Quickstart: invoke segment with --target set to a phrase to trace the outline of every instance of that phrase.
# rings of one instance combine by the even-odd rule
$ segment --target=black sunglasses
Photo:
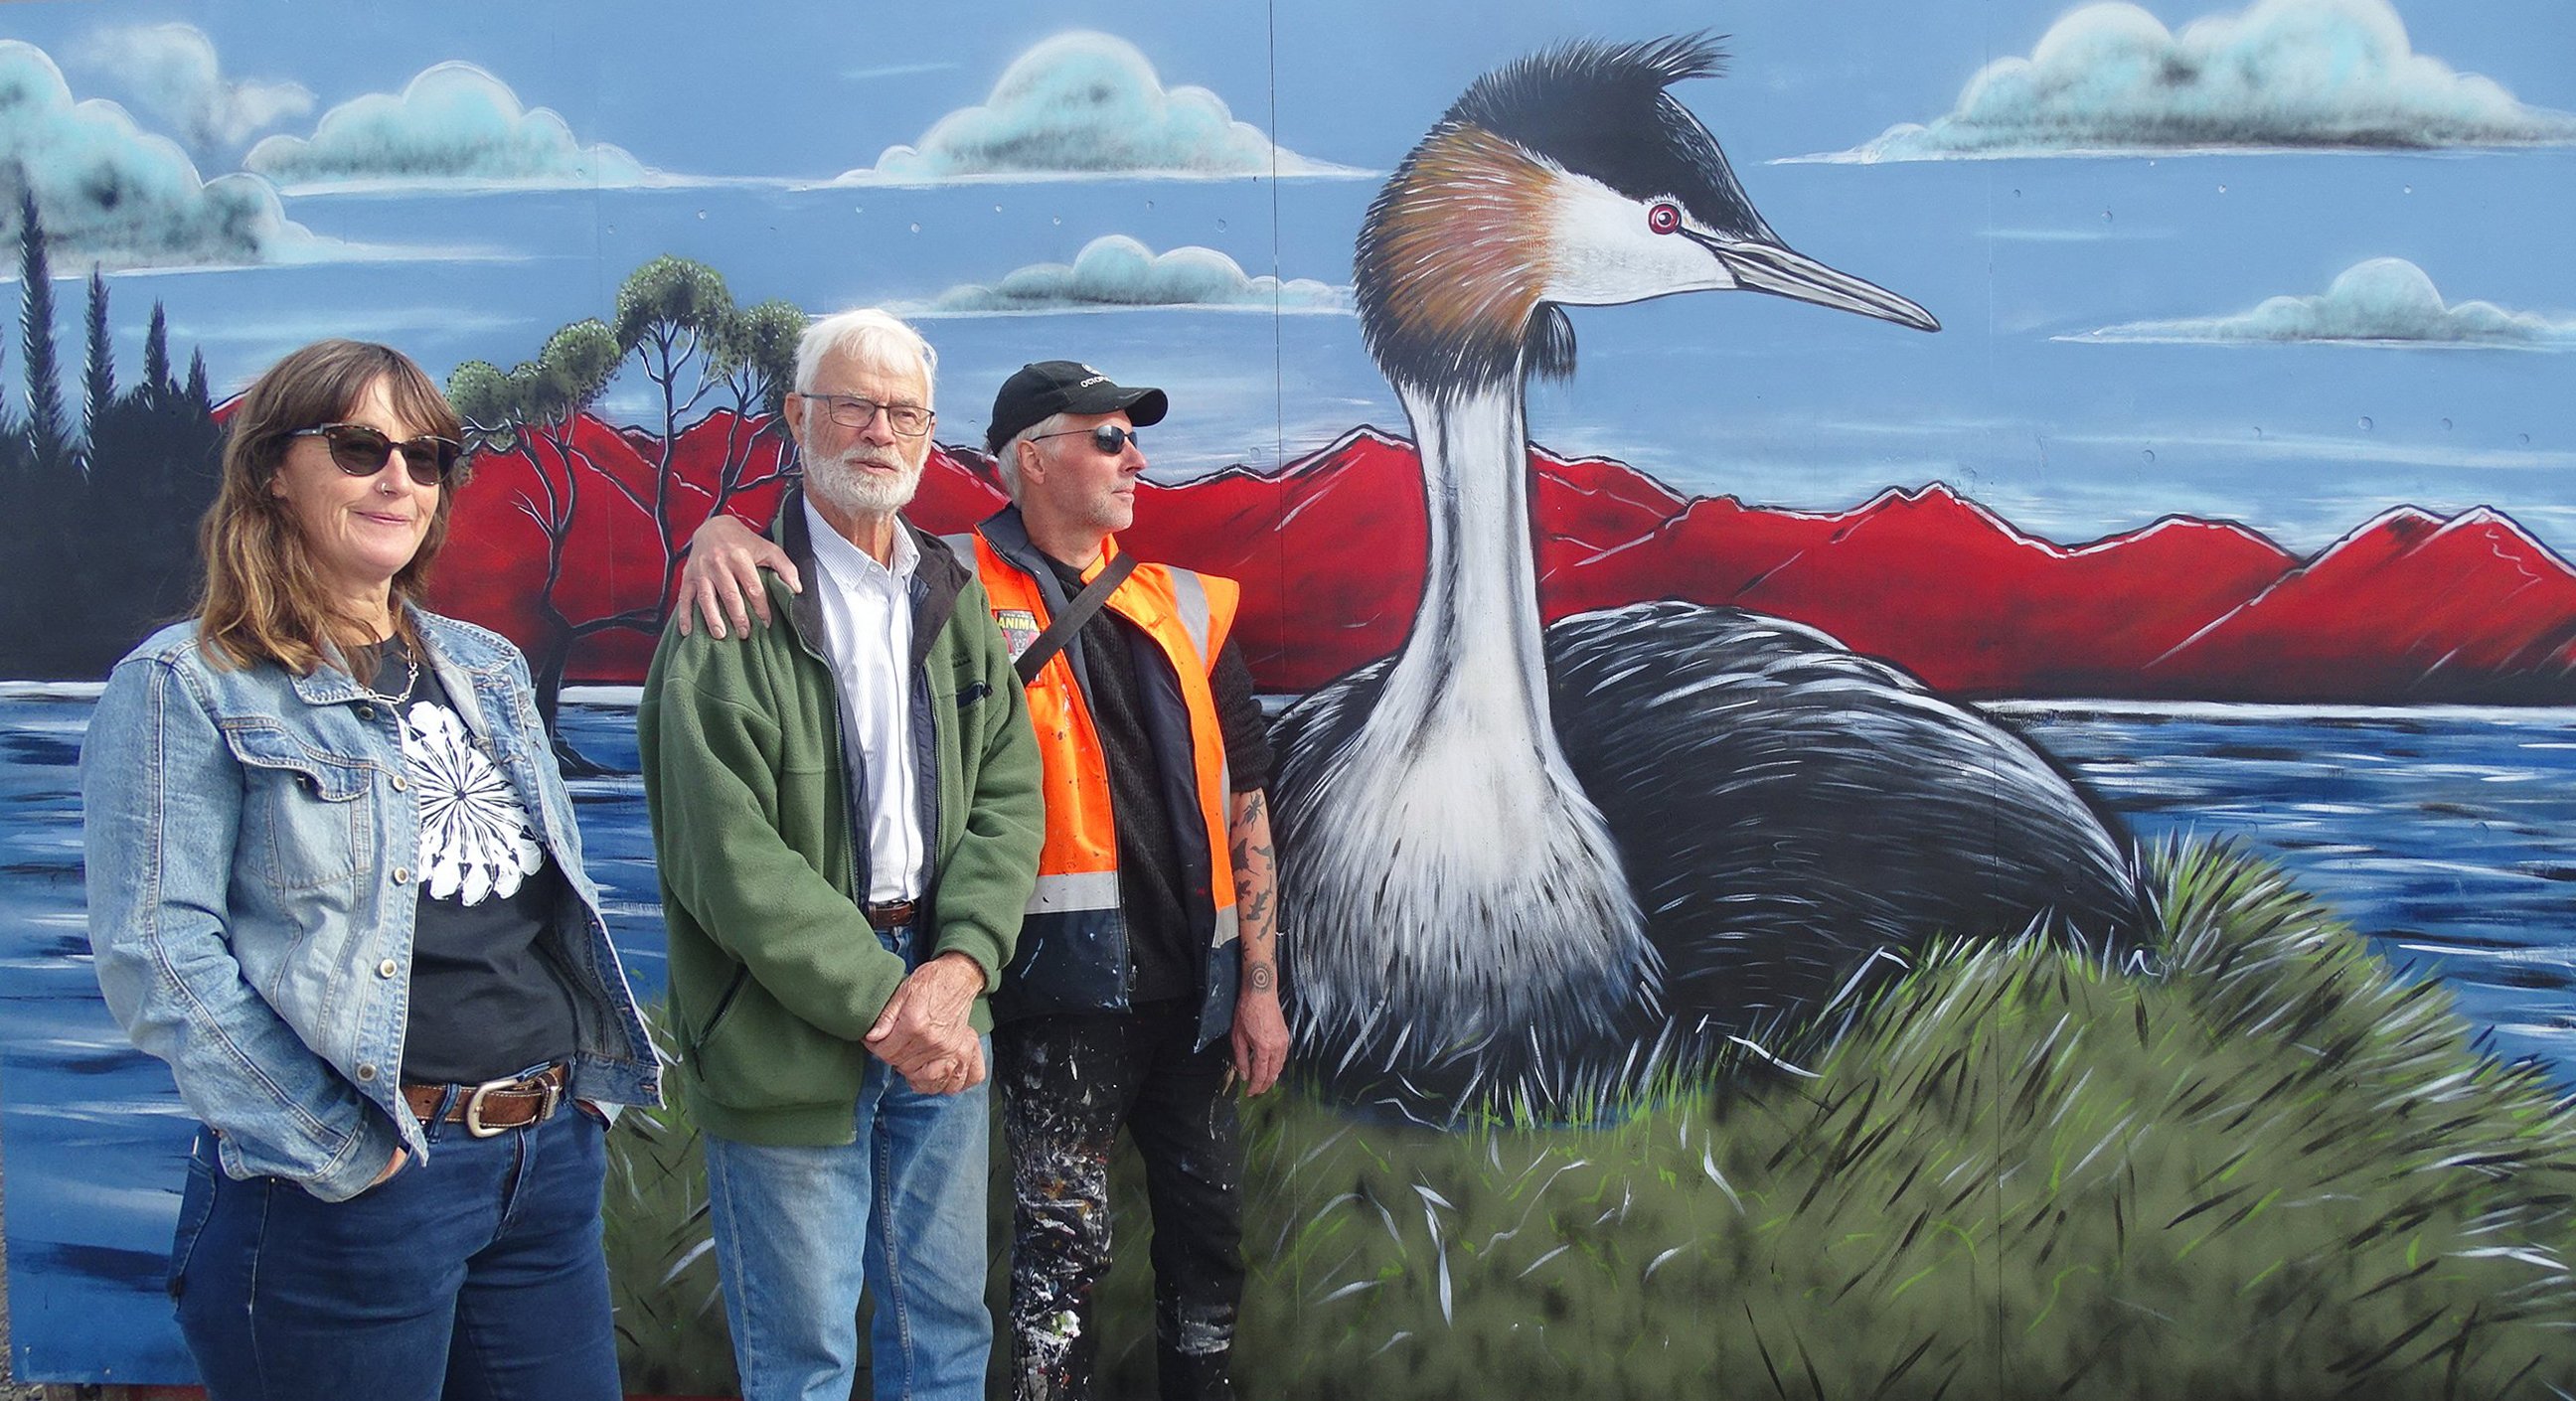
[[[1088,430],[1066,430],[1054,433],[1035,435],[1032,440],[1072,436],[1087,436],[1099,452],[1108,456],[1118,456],[1131,441],[1141,444],[1137,430],[1114,424],[1104,424]]]
[[[373,477],[385,467],[389,454],[399,453],[406,472],[414,483],[424,486],[442,486],[452,474],[461,452],[461,443],[439,436],[425,436],[397,442],[375,428],[349,423],[330,423],[288,433],[289,437],[323,437],[333,461],[342,472],[355,477]]]

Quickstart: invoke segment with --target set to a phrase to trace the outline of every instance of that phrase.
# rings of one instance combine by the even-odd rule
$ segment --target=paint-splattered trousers
[[[1010,1304],[1014,1396],[1022,1401],[1089,1397],[1099,1347],[1092,1298],[1110,1260],[1109,1161],[1117,1134],[1124,1126],[1145,1165],[1152,1234],[1160,1395],[1167,1399],[1232,1397],[1229,1356],[1245,1276],[1241,1248],[1241,1154],[1236,1111],[1226,1083],[1231,1054],[1227,1040],[1193,1051],[1198,1015],[1190,1002],[1151,1003],[1132,1014],[1047,1016],[1007,1022],[993,1034],[1015,1198]]]

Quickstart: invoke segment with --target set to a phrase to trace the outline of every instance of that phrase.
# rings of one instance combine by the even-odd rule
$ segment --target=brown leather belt
[[[918,910],[917,901],[900,901],[868,904],[863,907],[871,926],[881,930],[889,930],[914,923]]]
[[[463,1123],[471,1137],[482,1138],[549,1119],[567,1101],[568,1069],[559,1063],[524,1078],[505,1078],[474,1085],[403,1084],[401,1093],[412,1112],[426,1124],[438,1120],[442,1104],[446,1104],[445,1121]]]

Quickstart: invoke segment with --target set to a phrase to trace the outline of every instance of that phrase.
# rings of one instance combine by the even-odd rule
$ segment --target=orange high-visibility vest
[[[1027,683],[1027,697],[1043,760],[1046,832],[1036,889],[1027,907],[1016,953],[994,997],[996,1011],[1006,1017],[1052,1012],[1125,1010],[1129,956],[1120,902],[1116,824],[1103,751],[1094,722],[1078,638]],[[1149,743],[1169,773],[1185,763],[1192,780],[1186,793],[1167,781],[1183,896],[1194,940],[1207,950],[1200,1028],[1202,1046],[1229,1029],[1239,973],[1236,912],[1228,840],[1230,789],[1223,733],[1209,675],[1234,620],[1241,590],[1233,580],[1161,564],[1140,564],[1104,604],[1152,638],[1168,669],[1139,670],[1138,691]],[[1005,510],[971,535],[972,559],[1015,659],[1045,627],[1063,598],[1060,582],[1026,538],[1015,511]],[[1083,577],[1091,580],[1119,552],[1113,538]]]

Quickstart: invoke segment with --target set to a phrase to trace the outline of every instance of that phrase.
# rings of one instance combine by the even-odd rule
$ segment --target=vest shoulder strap
[[[1110,561],[1084,590],[1070,601],[1064,610],[1051,619],[1048,625],[1014,663],[1023,686],[1030,682],[1071,640],[1137,566],[1136,556],[1123,552]]]

